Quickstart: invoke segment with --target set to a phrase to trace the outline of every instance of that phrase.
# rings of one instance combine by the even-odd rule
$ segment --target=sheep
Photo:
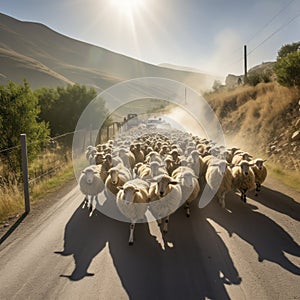
[[[135,158],[132,152],[129,151],[125,149],[121,148],[119,151],[119,156],[122,160],[124,165],[125,166],[129,169],[132,170],[134,168],[135,164]]]
[[[136,143],[134,147],[132,147],[131,151],[134,155],[135,159],[135,163],[143,162],[144,160],[144,154],[142,150],[141,149],[141,145],[140,143]]]
[[[89,163],[89,165],[95,165],[96,163],[96,159],[97,151],[95,147],[94,147],[91,149],[86,151],[86,156]]]
[[[231,164],[233,165],[231,166],[237,165],[243,160],[250,161],[252,157],[248,152],[235,152],[237,153],[233,156]]]
[[[93,151],[94,153],[98,151],[97,150],[96,147],[95,147],[91,145],[89,145],[88,147],[87,145],[87,150],[85,152],[85,156],[88,161],[89,161],[90,156]]]
[[[98,194],[102,192],[104,189],[104,184],[100,177],[99,170],[96,165],[92,166],[89,166],[84,169],[81,174],[79,178],[79,186],[80,190],[85,196],[83,206],[84,209],[85,205],[90,209],[90,215],[88,216],[92,216],[93,210],[93,202],[94,198],[97,202],[98,200]],[[89,196],[91,196],[90,200]]]
[[[171,156],[169,154],[164,160],[165,165],[168,175],[170,175],[171,176],[173,171],[177,168],[177,166],[173,164],[173,160]]]
[[[161,164],[163,164],[163,160],[162,158],[157,151],[152,151],[146,155],[145,160],[144,162],[146,163],[150,163],[152,161],[156,161],[160,163]]]
[[[119,187],[123,186],[126,182],[132,179],[131,175],[130,170],[123,165],[120,164],[115,167],[110,168],[108,172],[108,175],[105,181],[105,189],[107,193],[107,194],[111,193],[116,196],[119,190]]]
[[[164,165],[159,164],[159,162],[155,161],[151,161],[149,164],[145,165],[142,167],[140,167],[137,174],[139,178],[146,180],[157,176],[161,174],[167,174],[167,170],[166,170]]]
[[[149,192],[149,183],[146,182],[140,179],[133,179],[128,181],[121,187],[120,187],[116,197],[117,206],[122,214],[130,220],[130,226],[129,245],[133,245],[134,239],[134,231],[136,222],[145,218],[145,214],[147,210],[148,206]]]
[[[168,146],[169,145],[164,144],[164,146],[163,144],[159,153],[161,157],[166,157],[168,154],[170,150]]]
[[[197,150],[193,150],[190,154],[191,155],[187,158],[188,162],[188,166],[194,170],[195,175],[199,177],[201,174],[203,167],[204,164],[202,158],[200,156],[198,151]]]
[[[111,154],[106,154],[102,163],[99,167],[100,171],[99,171],[101,179],[105,184],[106,177],[107,179],[109,169],[113,167],[113,162]]]
[[[241,200],[246,203],[246,192],[255,189],[255,175],[253,171],[250,167],[254,165],[249,162],[243,159],[240,163],[232,168],[233,184],[233,189],[235,190],[239,190],[241,193]]]
[[[104,152],[96,152],[95,155],[95,164],[98,165],[102,164],[105,159]]]
[[[177,169],[173,171],[172,176],[175,180],[176,181],[178,181],[181,187],[182,192],[182,196],[185,202],[186,216],[190,218],[190,205],[198,196],[200,192],[200,186],[198,180],[198,176],[196,176],[193,170],[189,167],[185,166],[182,166],[177,168]]]
[[[230,163],[232,162],[232,159],[236,152],[240,150],[240,148],[234,147],[226,149],[225,158],[229,164]]]
[[[228,166],[228,162],[226,160],[214,159],[212,160],[211,160],[208,166],[205,176],[206,181],[209,187],[214,194],[215,192],[219,203],[222,208],[225,208],[225,198],[226,194],[232,190],[232,185],[233,177],[231,171]]]
[[[202,171],[200,168],[199,180],[204,184],[205,182],[205,175],[207,171],[208,165],[209,165],[211,161],[215,159],[215,157],[211,155],[206,155],[208,156],[202,157],[203,165]]]
[[[254,163],[254,164],[251,168],[255,175],[256,190],[255,196],[258,196],[258,192],[260,192],[261,185],[265,180],[267,176],[267,170],[265,165],[263,163],[267,160],[260,159],[262,158],[258,158],[250,162]]]
[[[180,186],[177,181],[176,181],[170,176],[164,174],[152,179],[151,182],[155,182],[155,184],[151,185],[149,191],[149,209],[155,218],[161,222],[161,219],[164,218],[163,233],[168,233],[168,228],[169,216],[178,209],[178,208],[182,203],[182,191]]]

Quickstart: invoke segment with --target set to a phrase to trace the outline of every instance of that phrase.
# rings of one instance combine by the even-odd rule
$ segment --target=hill
[[[254,87],[247,85],[236,88],[221,89],[216,92],[208,94],[206,98],[216,113],[222,125],[229,146],[239,146],[246,150],[268,159],[270,161],[287,169],[300,171],[300,120],[299,115],[300,103],[298,90],[281,86],[276,82],[260,83]]]
[[[205,74],[183,70],[177,70],[153,65],[86,43],[70,38],[54,31],[42,24],[29,22],[20,21],[6,15],[0,13],[0,84],[5,84],[9,80],[21,82],[25,77],[33,88],[37,88],[43,86],[54,87],[58,85],[65,85],[71,83],[77,83],[89,86],[94,87],[98,90],[102,90],[118,82],[139,77],[163,77],[182,82],[188,85],[198,91],[207,89],[211,87],[214,80],[213,76]]]

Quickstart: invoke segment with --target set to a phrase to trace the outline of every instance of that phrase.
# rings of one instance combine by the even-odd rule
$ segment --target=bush
[[[300,42],[294,43],[289,45],[285,45],[278,51],[278,55],[277,60],[274,66],[274,71],[277,77],[278,83],[284,86],[289,87],[300,87]]]

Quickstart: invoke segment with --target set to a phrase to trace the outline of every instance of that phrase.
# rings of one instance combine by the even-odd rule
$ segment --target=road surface
[[[185,217],[184,209],[180,208],[170,219],[169,232],[166,236],[162,236],[156,224],[136,224],[135,241],[134,246],[128,246],[129,227],[127,223],[114,220],[100,213],[95,214],[89,219],[87,210],[81,208],[83,197],[76,186],[63,196],[58,194],[52,205],[39,213],[31,212],[0,247],[0,299],[131,299],[300,299],[300,193],[281,193],[277,182],[269,179],[258,198],[251,193],[247,204],[242,203],[237,195],[231,193],[226,199],[226,209],[221,209],[216,202],[212,202],[203,209],[198,209],[197,204],[192,207],[190,219]]]

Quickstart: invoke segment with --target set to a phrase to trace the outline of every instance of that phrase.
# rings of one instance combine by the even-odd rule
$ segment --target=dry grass
[[[48,193],[57,190],[67,182],[74,178],[73,167],[70,152],[61,153],[52,151],[46,151],[38,156],[29,166],[30,199],[32,204],[37,202]],[[1,183],[0,196],[0,222],[5,223],[8,219],[24,212],[24,195],[22,183],[21,183],[16,179],[12,178]]]
[[[15,184],[6,184],[2,186],[1,185],[0,194],[0,222],[3,222],[12,217],[20,213],[24,212],[24,202],[23,191]]]
[[[221,123],[226,136],[227,146],[237,146],[251,153],[256,157],[267,158],[271,171],[271,175],[281,180],[296,190],[297,184],[299,187],[300,146],[300,142],[291,142],[291,135],[296,129],[293,124],[299,116],[299,108],[298,103],[300,95],[298,90],[286,88],[281,86],[275,82],[261,83],[256,86],[244,86],[231,90],[222,89],[216,92],[206,96],[208,101],[215,111]],[[278,152],[270,152],[270,145],[275,145]]]

